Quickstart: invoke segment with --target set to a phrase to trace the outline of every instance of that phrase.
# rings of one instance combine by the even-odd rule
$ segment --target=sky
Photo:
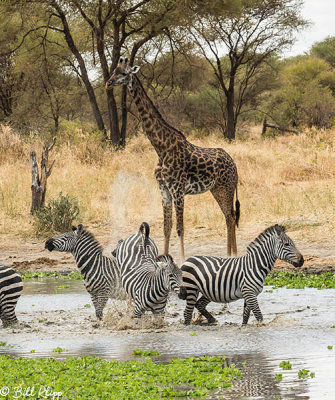
[[[297,40],[294,46],[283,54],[287,57],[303,54],[308,51],[315,42],[321,41],[328,36],[335,36],[335,0],[305,0],[302,12],[303,17],[311,22],[311,26],[306,29],[301,33],[297,35]]]

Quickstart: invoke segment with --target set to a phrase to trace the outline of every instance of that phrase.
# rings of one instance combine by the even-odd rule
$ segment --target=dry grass
[[[307,133],[297,136],[285,136],[274,139],[262,139],[254,132],[248,140],[228,144],[218,136],[214,135],[202,139],[190,138],[195,144],[207,147],[222,147],[230,153],[236,162],[239,173],[239,198],[241,202],[241,233],[249,228],[256,233],[263,227],[273,223],[286,222],[293,230],[299,230],[299,237],[326,238],[334,227],[335,181],[335,156],[334,151],[335,131]],[[87,225],[111,222],[115,228],[129,226],[132,233],[144,219],[162,232],[162,213],[159,189],[154,177],[154,168],[157,161],[156,154],[145,136],[140,136],[131,140],[125,151],[115,152],[108,148],[103,148],[93,141],[83,139],[74,145],[67,143],[58,144],[49,157],[57,160],[48,183],[47,199],[57,197],[60,191],[78,198],[82,222]],[[36,139],[21,140],[10,128],[2,126],[0,130],[0,232],[12,235],[33,236],[29,211],[31,199],[29,153],[33,148],[40,154],[42,143]],[[210,192],[199,196],[188,196],[186,200],[185,222],[187,235],[197,228],[203,227],[207,234],[225,236],[224,219]]]

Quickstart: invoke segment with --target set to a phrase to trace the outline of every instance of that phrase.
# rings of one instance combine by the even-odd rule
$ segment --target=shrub
[[[79,214],[79,210],[78,203],[76,199],[68,195],[64,196],[61,191],[57,199],[50,200],[47,206],[38,211],[34,215],[34,226],[35,230],[38,235],[44,234],[55,233],[55,232],[60,233],[65,232],[71,230],[72,222],[77,218]]]

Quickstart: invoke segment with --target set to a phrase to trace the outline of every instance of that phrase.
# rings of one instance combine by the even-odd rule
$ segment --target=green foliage
[[[332,351],[333,347],[332,345],[328,345],[327,347],[330,351],[331,349]]]
[[[283,377],[281,373],[277,373],[275,376],[276,381],[280,382],[281,380],[282,382]]]
[[[265,281],[265,285],[270,285],[274,287],[274,288],[285,287],[289,289],[302,289],[306,287],[322,289],[326,289],[335,288],[335,274],[331,272],[328,272],[320,274],[312,274],[298,273],[282,271],[275,271],[270,273],[267,277]]]
[[[313,57],[301,58],[284,64],[281,70],[279,79],[280,83],[280,87],[275,91],[271,95],[268,106],[268,110],[270,114],[277,123],[283,126],[288,126],[293,125],[297,126],[306,125],[309,127],[326,128],[332,126],[335,116],[335,99],[333,95],[335,88],[335,71],[331,69],[328,63],[323,60]]]
[[[303,369],[302,369],[298,371],[298,378],[300,379],[304,379],[308,378],[309,374],[309,370]]]
[[[1,341],[0,343],[0,347],[2,347],[6,346],[6,342]]]
[[[54,359],[26,359],[22,358],[12,359],[7,356],[0,356],[0,387],[7,386],[11,391],[20,383],[24,387],[49,387],[50,391],[62,392],[62,397],[71,400],[83,400],[87,399],[112,400],[126,399],[131,400],[154,400],[164,398],[186,397],[191,398],[198,396],[205,398],[210,395],[213,390],[222,391],[232,385],[232,379],[241,377],[241,373],[236,367],[223,367],[225,357],[208,357],[180,359],[173,359],[167,364],[155,364],[149,359],[144,362],[136,361],[108,361],[95,357],[68,358],[64,361],[58,361]]]
[[[65,273],[54,271],[47,272],[37,271],[26,271],[21,274],[22,279],[24,280],[37,279],[56,278],[60,278],[66,280],[81,280],[82,276],[80,272],[78,271],[73,271],[69,273]]]
[[[333,67],[335,67],[335,37],[327,37],[326,39],[320,42],[315,43],[312,47],[311,50],[311,54],[316,56],[328,62]]]
[[[35,231],[37,235],[60,233],[66,232],[70,230],[73,222],[79,215],[79,210],[78,203],[76,199],[68,195],[64,196],[61,192],[58,198],[49,201],[48,205],[41,209],[37,211],[34,215],[34,225]]]
[[[141,350],[137,349],[132,352],[132,354],[135,356],[155,356],[160,355],[160,352],[159,352],[155,350]]]
[[[280,367],[284,370],[291,370],[292,368],[292,364],[288,361],[283,361],[279,364],[279,368]]]
[[[67,350],[60,347],[57,347],[53,349],[53,352],[56,353],[60,353],[67,352]]]

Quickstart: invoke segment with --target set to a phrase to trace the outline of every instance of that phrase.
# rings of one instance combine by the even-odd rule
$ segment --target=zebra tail
[[[144,222],[143,222],[140,227],[140,232],[142,236],[142,243],[144,251],[144,254],[147,254],[148,238],[149,240],[150,229],[148,223]]]
[[[236,193],[235,210],[235,219],[236,227],[240,226],[239,225],[240,213],[240,203],[238,199],[238,195],[237,186],[236,188]]]

